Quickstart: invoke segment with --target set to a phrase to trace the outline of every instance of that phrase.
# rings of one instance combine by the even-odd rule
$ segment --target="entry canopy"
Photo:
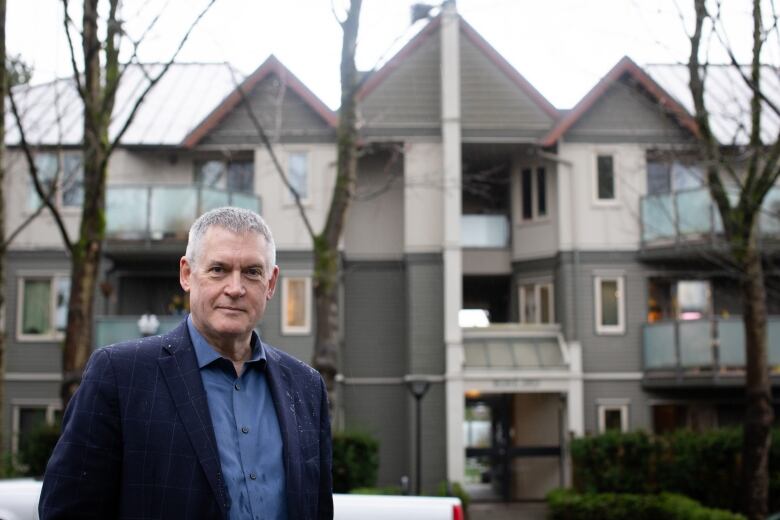
[[[517,329],[493,330],[476,330],[464,331],[463,341],[465,354],[465,369],[538,370],[567,370],[569,364],[567,348],[560,333],[553,330],[521,330]]]

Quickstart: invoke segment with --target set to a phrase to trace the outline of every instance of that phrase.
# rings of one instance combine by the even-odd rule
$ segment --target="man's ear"
[[[180,260],[180,284],[184,291],[189,293],[190,287],[190,277],[192,273],[192,268],[186,256],[182,256]]]
[[[267,293],[266,299],[269,300],[273,297],[278,279],[280,270],[278,266],[274,266],[273,271],[271,277],[269,281],[269,289]]]

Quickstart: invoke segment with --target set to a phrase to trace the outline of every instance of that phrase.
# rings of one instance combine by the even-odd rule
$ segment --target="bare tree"
[[[718,34],[720,21],[717,13],[708,12],[705,0],[694,0],[696,18],[695,29],[691,37],[691,49],[689,62],[690,86],[699,130],[698,141],[700,152],[706,162],[706,175],[710,193],[718,208],[733,261],[740,275],[744,314],[746,361],[746,413],[744,422],[742,470],[743,508],[749,519],[758,520],[767,517],[768,499],[768,459],[771,439],[770,430],[773,420],[767,351],[767,309],[761,251],[758,246],[758,224],[764,198],[780,176],[780,137],[769,143],[763,142],[761,134],[762,111],[770,110],[780,114],[761,89],[761,53],[768,36],[776,27],[765,30],[761,9],[761,0],[753,0],[753,33],[752,60],[749,67],[743,69],[731,53],[731,61],[751,93],[749,143],[741,147],[737,154],[725,154],[713,131],[709,109],[705,102],[707,62],[701,63],[706,20],[710,23],[711,34]],[[725,179],[729,179],[737,191],[735,199],[730,199]],[[735,162],[734,155],[738,155],[745,168]]]

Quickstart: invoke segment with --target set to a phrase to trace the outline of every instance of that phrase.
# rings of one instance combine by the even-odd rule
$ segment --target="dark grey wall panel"
[[[344,262],[344,343],[342,359],[342,371],[346,377],[398,377],[406,373],[406,294],[404,280],[404,267],[402,262]]]
[[[3,391],[4,402],[2,403],[2,444],[0,444],[0,452],[7,453],[11,448],[12,420],[12,403],[30,399],[42,401],[57,401],[59,397],[60,382],[47,382],[7,381],[0,383],[4,385]]]
[[[443,270],[441,255],[407,255],[406,285],[407,289],[406,312],[408,331],[408,365],[410,373],[443,374],[445,369],[444,331]]]
[[[627,399],[629,407],[629,430],[650,430],[652,426],[647,394],[642,390],[640,381],[584,381],[584,403],[585,427],[586,433],[598,434],[598,413],[597,408],[599,399]]]

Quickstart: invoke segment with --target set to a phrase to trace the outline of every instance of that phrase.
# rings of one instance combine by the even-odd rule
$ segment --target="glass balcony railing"
[[[461,215],[461,247],[474,248],[506,248],[509,244],[509,219],[507,215],[495,214],[481,214],[477,215]]]
[[[641,202],[642,240],[643,244],[654,243],[664,243],[720,234],[723,230],[721,218],[716,206],[712,200],[707,187],[664,194],[643,196]],[[780,187],[775,187],[768,192],[763,204],[759,222],[759,227],[763,235],[776,234],[780,233]],[[737,193],[730,193],[733,203]]]
[[[643,337],[644,371],[695,371],[702,370],[713,371],[733,369],[745,369],[745,344],[744,325],[741,317],[729,317],[712,320],[668,321],[644,325]],[[780,366],[780,315],[768,318],[768,353],[770,366]]]
[[[96,348],[113,344],[118,342],[140,338],[143,336],[140,330],[138,323],[140,316],[100,316],[95,318],[93,340]],[[164,315],[156,316],[159,323],[159,328],[155,334],[161,334],[169,331],[176,327],[183,319],[183,316]]]
[[[111,186],[107,188],[106,209],[106,234],[108,238],[132,240],[144,239],[151,240],[160,240],[168,238],[185,238],[191,224],[198,216],[214,208],[231,205],[253,210],[259,213],[261,209],[261,199],[252,194],[233,192],[195,186]]]

